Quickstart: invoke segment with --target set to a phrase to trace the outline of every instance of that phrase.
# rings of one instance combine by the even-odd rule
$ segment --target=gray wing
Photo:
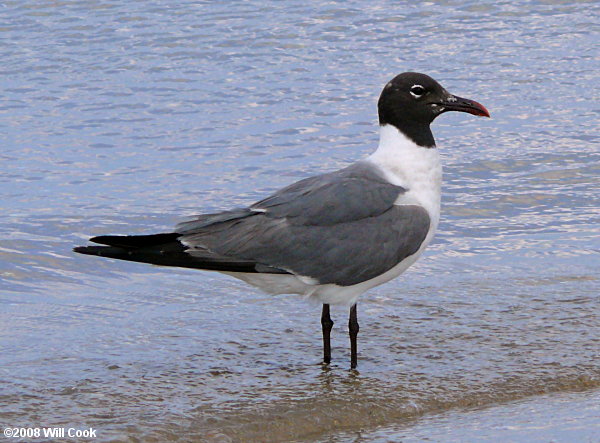
[[[358,162],[350,166],[335,172],[305,179],[284,188],[273,195],[252,205],[250,209],[261,210],[266,210],[269,217],[276,218],[287,218],[290,223],[300,225],[331,225],[358,220],[379,215],[389,209],[400,194],[407,192],[404,188],[390,184],[382,176],[380,172],[374,165],[364,162]]]
[[[393,204],[405,190],[386,181],[375,167],[366,163],[360,162],[340,171],[302,180],[247,208],[217,214],[200,216],[196,220],[180,224],[177,229],[182,243],[188,247],[187,253],[199,257],[216,254],[238,260],[247,260],[274,272],[278,269],[315,279],[321,284],[331,283],[347,286],[371,279],[385,272],[418,250],[428,232],[430,222],[427,210],[417,205],[398,206]]]

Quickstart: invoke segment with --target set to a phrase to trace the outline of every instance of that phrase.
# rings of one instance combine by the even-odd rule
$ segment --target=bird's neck
[[[405,135],[392,125],[388,124],[380,126],[380,139],[378,149],[366,159],[377,165],[385,174],[388,180],[394,184],[408,188],[416,186],[431,186],[439,189],[441,178],[441,165],[438,150],[421,146]]]
[[[404,113],[400,113],[398,109],[395,108],[386,112],[380,106],[379,113],[379,122],[382,127],[393,126],[399,130],[404,135],[418,145],[424,147],[431,148],[435,148],[435,140],[430,128],[430,121],[425,121],[421,119],[412,119],[407,117]]]

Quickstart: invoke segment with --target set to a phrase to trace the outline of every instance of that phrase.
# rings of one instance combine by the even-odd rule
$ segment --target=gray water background
[[[335,435],[407,436],[416,419],[473,407],[504,405],[549,392],[577,392],[600,399],[598,240],[600,224],[598,143],[599,91],[598,3],[565,1],[308,2],[32,1],[1,1],[0,7],[0,426],[93,426],[99,430],[99,441],[232,441],[335,440]],[[432,126],[445,164],[442,217],[438,235],[424,257],[399,279],[371,291],[360,300],[359,373],[349,372],[345,309],[333,309],[333,366],[321,367],[320,308],[293,296],[269,297],[219,274],[162,268],[74,255],[70,249],[96,234],[161,232],[189,215],[246,205],[299,178],[340,168],[371,153],[377,144],[376,101],[382,86],[397,73],[409,70],[424,72],[439,80],[450,92],[482,102],[492,113],[492,120],[447,113]]]

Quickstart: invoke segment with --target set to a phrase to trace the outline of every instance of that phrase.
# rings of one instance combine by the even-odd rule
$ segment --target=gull
[[[93,237],[90,241],[104,246],[84,246],[73,248],[78,253],[153,264],[216,271],[235,277],[270,294],[298,294],[322,304],[323,362],[328,365],[331,361],[330,335],[333,325],[330,315],[330,305],[349,306],[349,331],[352,369],[357,368],[357,337],[359,330],[357,315],[357,300],[361,294],[400,275],[419,258],[434,236],[440,217],[442,166],[430,125],[436,117],[446,112],[455,111],[489,117],[487,109],[477,102],[450,94],[434,79],[422,73],[406,72],[396,76],[385,85],[378,101],[380,137],[378,148],[368,157],[340,170],[300,180],[249,206],[216,213],[199,215],[177,225],[172,232],[147,235],[108,235]]]

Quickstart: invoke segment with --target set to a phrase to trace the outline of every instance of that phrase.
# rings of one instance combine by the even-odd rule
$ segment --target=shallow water
[[[414,442],[435,442],[458,443],[476,441],[515,442],[587,442],[592,443],[600,441],[600,392],[555,393],[486,408],[478,407],[447,411],[391,427],[383,427],[374,432],[345,432],[315,440],[331,443],[352,441],[356,443],[387,443],[391,441]]]
[[[0,247],[0,424],[12,426],[70,426],[98,428],[99,440],[160,441],[318,440],[360,431],[363,438],[436,434],[436,423],[415,425],[414,417],[440,414],[462,424],[452,410],[509,404],[534,395],[576,391],[595,396],[600,388],[598,255],[600,222],[598,128],[598,6],[596,2],[534,1],[518,7],[509,2],[441,1],[407,5],[359,1],[316,5],[293,1],[266,6],[263,2],[214,3],[113,0],[48,2],[4,1],[1,54]],[[70,249],[93,235],[109,233],[147,233],[168,229],[187,215],[244,205],[302,177],[339,168],[370,153],[377,144],[376,99],[386,80],[405,70],[427,72],[451,92],[483,102],[492,114],[492,120],[446,114],[433,125],[445,166],[442,218],[438,235],[425,256],[402,277],[364,295],[359,304],[359,373],[349,372],[345,310],[333,309],[333,366],[321,367],[320,308],[293,296],[268,297],[222,275],[75,256]]]

